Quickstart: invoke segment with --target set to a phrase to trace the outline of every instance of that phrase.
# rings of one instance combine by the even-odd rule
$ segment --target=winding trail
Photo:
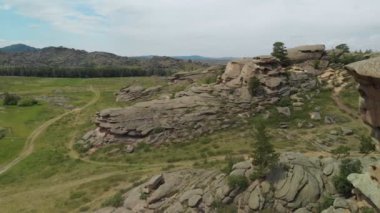
[[[355,119],[359,119],[359,115],[358,111],[356,111],[349,107],[343,103],[339,96],[341,91],[343,88],[344,87],[339,87],[334,89],[332,94],[331,97],[334,101],[338,108],[343,112]]]
[[[99,100],[100,96],[100,92],[91,86],[89,90],[94,93],[94,95],[93,99],[83,106],[64,113],[53,118],[47,121],[34,130],[28,137],[25,142],[23,149],[16,158],[7,164],[1,167],[0,168],[0,175],[2,175],[3,174],[33,153],[34,149],[34,144],[40,135],[46,131],[46,129],[64,117],[74,113],[78,113],[90,106],[94,104]]]

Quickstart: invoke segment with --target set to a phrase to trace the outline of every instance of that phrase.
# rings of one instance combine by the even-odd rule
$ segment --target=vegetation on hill
[[[33,47],[22,44],[16,44],[8,46],[1,48],[0,47],[0,52],[11,53],[15,53],[30,52],[37,51],[38,49]]]
[[[191,71],[208,66],[199,62],[186,61],[167,57],[161,57],[155,56],[147,58],[137,58],[123,57],[108,53],[100,52],[89,52],[61,47],[49,47],[33,51],[21,52],[0,52],[0,76],[26,76],[49,77],[118,77],[141,76],[149,76],[153,75],[164,76],[180,71]]]

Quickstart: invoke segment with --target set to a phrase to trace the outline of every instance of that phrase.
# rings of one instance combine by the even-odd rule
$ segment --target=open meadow
[[[350,146],[353,153],[358,152],[359,136],[369,134],[364,125],[338,109],[331,98],[331,91],[311,92],[314,98],[306,104],[303,110],[286,117],[279,114],[274,107],[268,110],[270,117],[259,114],[246,120],[244,124],[234,126],[228,129],[178,144],[173,144],[157,147],[139,145],[135,153],[127,154],[117,149],[119,145],[111,145],[100,149],[91,156],[81,155],[72,148],[74,142],[89,130],[94,128],[92,120],[96,112],[106,108],[127,106],[127,103],[116,103],[114,94],[121,88],[135,83],[145,87],[163,85],[167,93],[173,93],[185,88],[187,85],[169,85],[165,79],[157,77],[73,79],[55,78],[0,77],[0,92],[14,93],[22,97],[33,97],[39,101],[38,105],[28,107],[10,106],[0,106],[0,127],[6,128],[6,136],[0,140],[0,207],[7,212],[79,212],[99,208],[103,203],[112,201],[113,196],[155,173],[165,170],[188,168],[208,168],[221,169],[226,165],[225,156],[244,158],[249,157],[252,151],[252,129],[256,122],[266,122],[275,148],[284,151],[295,151],[306,152],[317,156],[326,154],[326,150],[341,145]],[[314,110],[318,106],[323,116],[334,116],[337,122],[329,126],[322,121],[312,121],[313,128],[300,128],[297,124],[308,119],[310,111]],[[332,130],[339,132],[342,126],[352,129],[355,135],[330,135]],[[279,123],[287,122],[288,129],[279,129]]]

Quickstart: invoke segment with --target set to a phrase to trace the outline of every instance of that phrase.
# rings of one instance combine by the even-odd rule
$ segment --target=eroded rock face
[[[167,99],[144,101],[122,109],[106,109],[96,114],[96,129],[89,132],[78,142],[87,148],[97,147],[109,143],[124,143],[132,145],[142,142],[159,144],[167,142],[179,142],[191,139],[216,130],[228,128],[243,121],[242,117],[247,117],[254,112],[257,105],[264,109],[266,105],[273,105],[282,97],[301,90],[310,90],[317,86],[312,74],[304,70],[288,71],[281,67],[278,60],[271,56],[261,56],[253,58],[238,60],[229,63],[218,83],[203,85],[192,85],[184,91],[178,92]],[[119,91],[118,101],[130,101],[149,96],[161,89],[157,87],[145,89],[138,86],[132,86]],[[256,79],[256,86],[252,87],[251,83],[252,79]]]
[[[358,89],[361,97],[359,101],[360,106],[359,108],[362,120],[367,124],[372,127],[373,131],[373,136],[378,140],[380,140],[380,109],[379,105],[380,101],[380,57],[370,59],[354,63],[346,66],[346,69],[354,76],[355,80],[360,84]]]
[[[124,195],[125,199],[122,209],[127,212],[217,212],[216,206],[224,204],[229,204],[238,210],[238,212],[260,212],[264,209],[270,209],[274,212],[317,212],[320,199],[326,191],[326,186],[330,176],[336,174],[335,167],[336,161],[329,159],[308,158],[298,153],[285,153],[280,157],[280,161],[284,166],[273,171],[265,180],[259,181],[249,181],[249,185],[246,189],[232,188],[228,185],[228,180],[229,176],[244,175],[249,176],[253,171],[254,167],[250,159],[246,161],[235,164],[230,174],[224,174],[216,170],[197,170],[193,169],[174,172],[169,172],[162,175],[155,176],[147,182],[129,191]],[[342,208],[342,202],[337,202],[336,207]],[[322,171],[326,170],[327,175]],[[154,182],[155,187],[151,187]],[[153,189],[147,191],[146,188]]]

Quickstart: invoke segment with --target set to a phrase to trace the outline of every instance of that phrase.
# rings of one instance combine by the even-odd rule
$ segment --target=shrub
[[[255,95],[259,94],[260,90],[260,84],[261,84],[259,79],[257,77],[253,77],[249,79],[248,84],[248,90],[251,96],[255,96]]]
[[[247,188],[248,186],[248,181],[246,177],[244,176],[239,176],[233,175],[228,177],[228,183],[229,187],[234,188],[240,188],[238,189],[243,190]]]
[[[343,157],[347,157],[350,153],[350,148],[346,146],[341,145],[335,149],[334,149],[330,152],[335,155],[336,157],[337,155],[337,158]]]
[[[292,103],[291,99],[289,98],[291,97],[282,97],[278,103],[276,104],[281,107],[286,107],[291,105]]]
[[[211,208],[213,208],[214,209],[216,213],[236,213],[238,212],[236,207],[233,205],[224,204],[223,202],[219,201],[213,201],[212,205],[211,203]]]
[[[116,193],[114,196],[113,196],[108,199],[102,203],[102,206],[105,207],[110,206],[114,207],[118,207],[122,206],[123,202],[124,201],[123,196],[121,192]]]
[[[341,161],[340,169],[340,173],[339,175],[334,177],[333,180],[334,185],[338,193],[345,197],[349,197],[352,195],[351,192],[353,188],[353,185],[347,180],[347,176],[350,174],[355,173],[360,173],[361,171],[361,162],[358,160],[345,159]]]
[[[318,70],[319,68],[320,70],[320,61],[319,60],[315,60],[313,63],[313,68]]]
[[[0,127],[0,139],[4,138],[6,134],[6,129]]]
[[[375,144],[372,143],[372,141],[371,137],[365,136],[361,136],[360,149],[360,153],[367,154],[368,154],[373,151],[375,151],[376,147]]]
[[[19,100],[20,100],[20,97],[16,95],[7,93],[5,93],[4,96],[3,105],[17,105]]]
[[[226,160],[227,164],[224,168],[223,167],[221,171],[226,174],[228,174],[232,172],[232,169],[233,165],[241,161],[244,161],[244,158],[242,157],[234,157],[230,155],[226,155],[225,158],[225,162]]]
[[[18,106],[22,107],[31,106],[38,104],[38,101],[32,98],[25,98],[27,99],[22,99],[18,102]]]

